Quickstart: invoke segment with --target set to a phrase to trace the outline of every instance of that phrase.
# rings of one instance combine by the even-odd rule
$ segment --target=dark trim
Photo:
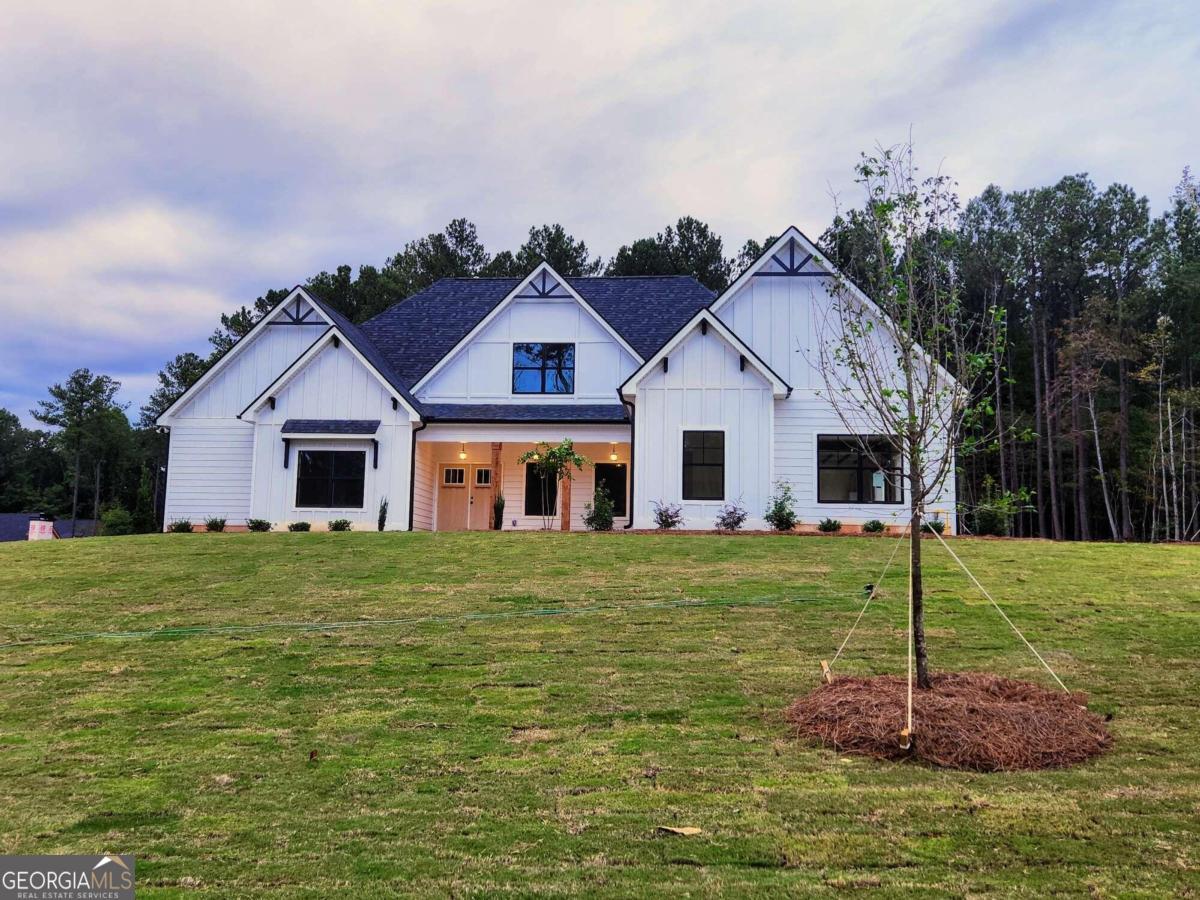
[[[464,417],[449,417],[445,418],[427,415],[424,420],[428,424],[494,424],[517,425],[521,424],[536,425],[621,425],[628,424],[628,420],[606,419],[519,419]]]
[[[630,429],[630,444],[628,477],[629,481],[628,490],[628,521],[623,530],[630,530],[634,525],[635,469],[635,450],[636,444],[635,407],[632,401],[625,400],[621,394],[619,387],[617,393],[619,400],[627,409]]]
[[[397,411],[399,407],[399,402],[398,398],[394,397],[391,400],[393,411]]]
[[[379,459],[379,441],[372,437],[371,442],[373,446],[373,469],[378,469]]]
[[[707,319],[701,319],[701,335],[707,335],[708,331],[708,323]]]
[[[425,429],[429,423],[425,421],[421,421],[419,425],[412,430],[410,450],[409,495],[408,503],[409,507],[408,514],[408,531],[413,533],[414,529],[415,472],[415,455],[417,442],[416,437],[417,433]]]
[[[664,356],[662,362],[662,370],[664,374],[668,372],[669,366],[669,356]]]
[[[291,439],[287,437],[282,438],[284,449],[284,453],[283,468],[286,469],[289,467],[290,445]]]
[[[273,395],[268,398],[269,407],[273,410],[276,408],[276,399]]]
[[[739,355],[739,370],[744,373],[746,366],[746,357],[744,353]]]
[[[818,433],[815,437],[816,487],[817,503],[823,505],[896,507],[905,505],[905,493],[904,484],[905,480],[903,454],[896,472],[898,479],[897,484],[899,499],[895,501],[884,501],[862,500],[853,501],[821,499],[820,475],[822,468],[820,461],[820,439],[834,439],[860,443],[858,466],[853,470],[849,467],[828,467],[834,471],[856,471],[858,476],[858,487],[861,494],[862,485],[864,453],[861,448],[861,442],[873,440],[887,441],[891,440],[884,434],[859,435],[851,433]]]

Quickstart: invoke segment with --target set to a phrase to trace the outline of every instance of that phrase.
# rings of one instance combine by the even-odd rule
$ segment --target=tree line
[[[1200,188],[1186,169],[1166,211],[1152,217],[1148,200],[1124,184],[1100,189],[1085,175],[1071,175],[1050,186],[1009,193],[992,185],[963,206],[955,224],[928,235],[952,262],[942,274],[966,304],[997,330],[987,389],[974,399],[985,414],[987,437],[960,455],[958,485],[964,524],[974,531],[1060,539],[1177,540],[1200,538],[1200,441],[1196,432],[1200,330]],[[291,290],[280,286],[219,319],[205,355],[186,351],[163,365],[156,388],[132,422],[115,398],[119,383],[82,368],[51,388],[32,416],[54,430],[25,429],[13,413],[0,409],[0,510],[94,517],[107,511],[114,531],[150,531],[159,527],[167,440],[154,429],[155,418]],[[302,283],[354,322],[363,321],[445,277],[521,277],[542,259],[566,276],[691,274],[715,292],[723,289],[775,239],[750,240],[732,253],[712,227],[686,216],[659,232],[624,245],[606,262],[557,223],[532,228],[518,249],[489,253],[471,222],[463,218],[406,245],[382,263],[319,272]],[[863,209],[839,212],[817,243],[869,295],[880,268]]]

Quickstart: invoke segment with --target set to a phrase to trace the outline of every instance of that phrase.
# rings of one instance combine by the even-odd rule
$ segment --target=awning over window
[[[302,436],[318,436],[322,435],[335,436],[368,436],[376,434],[381,423],[380,420],[365,420],[289,419],[284,422],[281,433],[283,437]]]

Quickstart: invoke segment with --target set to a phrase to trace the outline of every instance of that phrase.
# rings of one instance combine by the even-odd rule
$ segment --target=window
[[[595,463],[595,481],[596,487],[604,486],[614,505],[614,516],[619,518],[627,515],[627,469],[624,463]]]
[[[723,431],[684,431],[683,436],[683,500],[724,500],[724,461],[725,435]]]
[[[465,468],[461,467],[446,467],[443,471],[443,484],[450,486],[463,486],[465,483]]]
[[[526,464],[525,472],[524,516],[550,516],[554,514],[557,498],[558,482],[553,476],[543,476],[537,464]]]
[[[296,508],[363,508],[366,451],[329,451],[301,450],[298,455],[296,498]]]
[[[900,456],[886,438],[870,437],[862,439],[871,450],[870,455],[864,451],[859,439],[848,436],[818,436],[818,502],[867,504],[872,503],[901,503],[903,498]]]
[[[514,343],[512,384],[513,394],[572,394],[574,390],[575,345],[564,343]]]
[[[476,469],[476,475],[475,484],[479,487],[490,487],[492,474],[491,469],[485,468]]]

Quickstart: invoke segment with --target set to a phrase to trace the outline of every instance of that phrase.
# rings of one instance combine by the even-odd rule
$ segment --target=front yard
[[[954,545],[1070,686],[1092,692],[1092,708],[1114,713],[1115,750],[1079,770],[981,776],[850,758],[790,740],[780,713],[794,695],[809,690],[861,607],[863,585],[876,579],[891,548],[890,539],[553,534],[320,534],[178,535],[0,545],[0,853],[135,853],[142,896],[190,888],[227,895],[270,891],[322,896],[401,892],[425,895],[792,892],[820,894],[878,885],[887,893],[1166,894],[1200,890],[1200,547],[957,540]],[[927,544],[930,655],[936,669],[983,669],[1045,682],[1036,662],[934,544]],[[903,574],[895,569],[838,668],[844,673],[903,671]],[[158,636],[62,637],[168,628]],[[658,826],[696,826],[699,836],[664,836]]]

